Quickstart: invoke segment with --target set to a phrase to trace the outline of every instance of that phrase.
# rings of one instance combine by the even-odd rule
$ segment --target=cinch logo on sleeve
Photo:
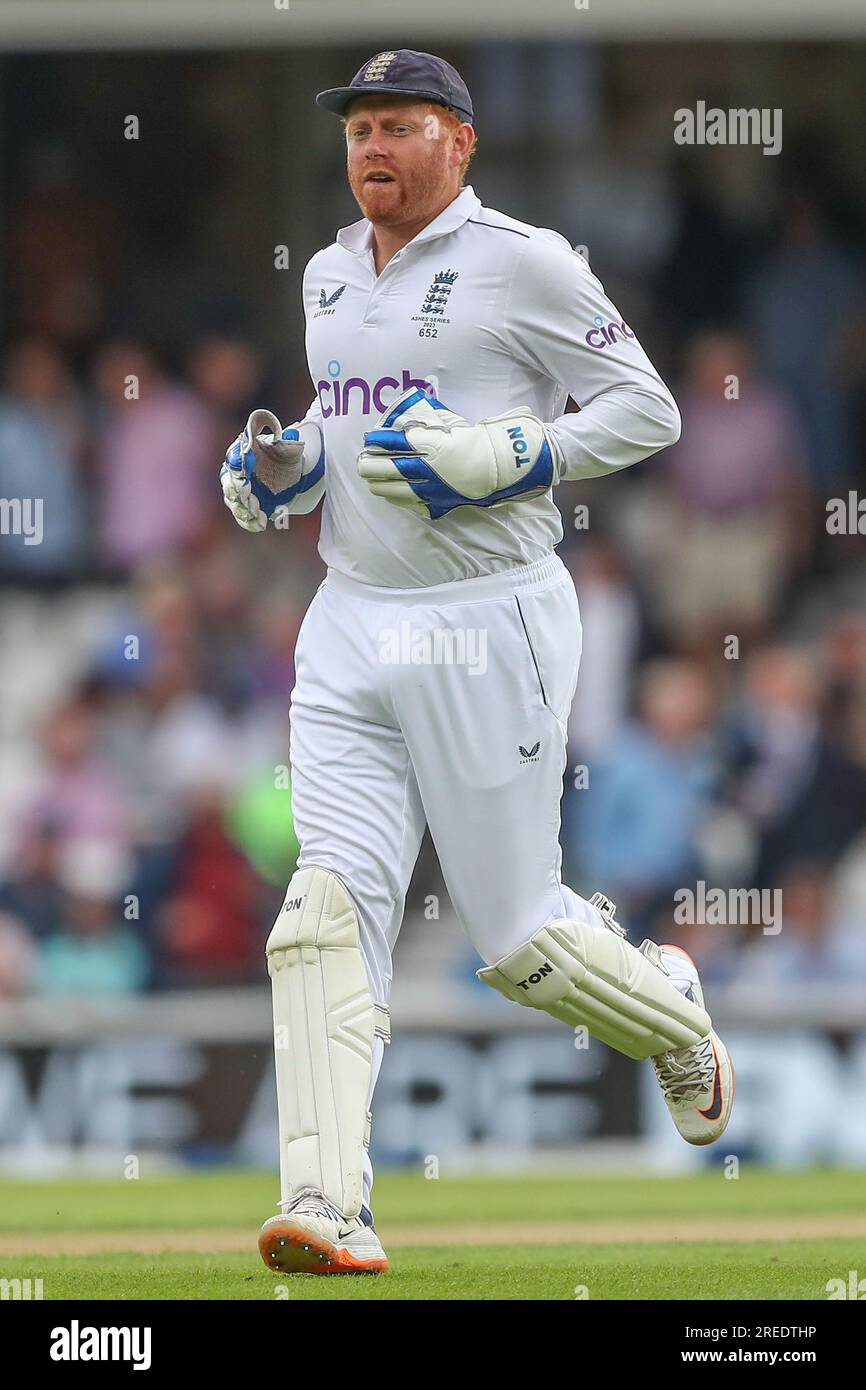
[[[414,376],[406,369],[402,369],[402,384],[396,376],[384,376],[372,383],[361,377],[351,377],[344,381],[340,378],[341,364],[335,358],[327,364],[330,380],[317,381],[317,393],[324,419],[357,413],[363,416],[380,415],[387,409],[392,399],[413,387],[423,388],[433,396],[437,395],[435,383]],[[383,393],[387,388],[390,392],[388,398],[383,397]]]
[[[606,322],[602,316],[598,315],[594,319],[595,327],[586,333],[585,340],[590,347],[597,349],[603,349],[621,339],[635,339],[636,336],[624,321],[619,322],[615,321]]]

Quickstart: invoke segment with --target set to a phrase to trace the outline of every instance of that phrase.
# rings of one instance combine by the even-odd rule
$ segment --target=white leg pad
[[[281,1197],[285,1202],[303,1187],[314,1188],[328,1198],[348,1219],[361,1209],[363,1150],[369,1139],[369,1096],[374,1038],[390,1039],[387,1007],[373,1003],[361,949],[355,904],[339,877],[320,867],[308,867],[295,872],[265,948],[272,985],[280,1147]]]
[[[546,925],[526,943],[494,965],[478,971],[478,977],[516,1003],[543,1010],[571,1026],[584,1026],[592,1036],[634,1059],[640,1059],[693,1045],[711,1032],[711,1021],[705,1010],[680,994],[660,968],[617,933],[566,918]]]

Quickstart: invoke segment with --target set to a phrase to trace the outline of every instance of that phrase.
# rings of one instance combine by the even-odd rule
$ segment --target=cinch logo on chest
[[[366,416],[373,414],[381,415],[388,407],[390,401],[411,388],[422,388],[432,395],[437,396],[435,384],[421,378],[414,377],[408,369],[402,369],[402,384],[396,376],[384,376],[372,383],[361,377],[352,377],[343,382],[339,377],[340,364],[334,360],[328,366],[332,379],[317,381],[317,393],[324,418],[346,416],[353,412]],[[384,400],[382,392],[387,388],[391,388],[394,395]]]

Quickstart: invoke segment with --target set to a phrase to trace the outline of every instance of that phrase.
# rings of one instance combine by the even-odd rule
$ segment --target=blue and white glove
[[[396,505],[406,507],[437,520],[459,506],[490,507],[539,496],[560,480],[558,454],[541,421],[524,406],[473,425],[422,389],[410,387],[383,415],[377,428],[365,433],[365,447],[358,458],[358,469],[373,493]]]
[[[324,467],[324,452],[321,433],[316,425],[311,423],[283,429],[275,416],[267,410],[260,409],[252,412],[244,430],[228,449],[220,474],[224,500],[238,524],[247,530],[257,532],[265,530],[269,521],[281,525],[287,516],[287,506],[302,492],[306,491],[321,479]],[[308,445],[319,462],[304,474],[305,449]]]

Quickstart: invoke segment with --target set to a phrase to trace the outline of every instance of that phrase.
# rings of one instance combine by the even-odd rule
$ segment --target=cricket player
[[[258,1248],[272,1270],[321,1273],[382,1272],[388,1265],[371,1217],[370,1105],[389,1030],[392,954],[425,825],[429,825],[453,907],[484,964],[478,978],[516,1004],[544,1011],[635,1059],[651,1059],[674,1122],[687,1142],[706,1145],[721,1136],[730,1115],[734,1081],[729,1055],[711,1025],[692,959],[674,947],[629,943],[606,896],[584,899],[561,881],[560,809],[567,720],[577,678],[582,629],[573,581],[555,552],[563,531],[551,490],[564,480],[605,477],[677,441],[678,409],[639,342],[581,256],[562,236],[485,207],[463,178],[475,141],[471,96],[457,71],[440,57],[403,49],[378,53],[345,86],[320,93],[316,102],[344,122],[349,185],[364,216],[308,261],[303,284],[307,357],[317,396],[303,420],[286,429],[267,411],[254,412],[220,473],[226,502],[241,527],[258,532],[323,502],[320,551],[328,570],[299,631],[291,713],[292,798],[302,855],[265,948],[272,983],[281,1170],[280,1213],[264,1223]],[[580,412],[563,413],[570,395]]]

